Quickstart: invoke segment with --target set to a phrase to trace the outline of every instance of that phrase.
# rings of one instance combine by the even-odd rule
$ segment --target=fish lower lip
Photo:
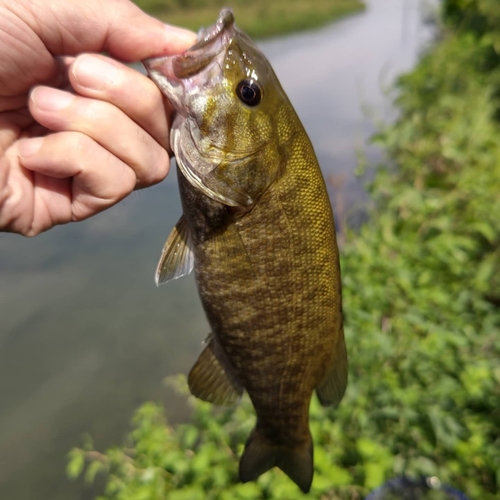
[[[234,25],[234,16],[232,11],[228,8],[222,10],[216,23],[212,27],[201,32],[198,36],[198,42],[187,51],[187,53],[194,53],[201,49],[204,49],[216,39],[225,31]]]
[[[234,30],[234,16],[231,9],[223,9],[220,14],[217,23],[199,34],[199,39],[197,43],[180,55],[148,59],[143,62],[148,72],[157,71],[171,81],[190,78],[199,73],[215,59],[229,42],[227,41],[231,37]]]
[[[222,45],[216,53],[201,54],[197,56],[192,56],[188,54],[175,57],[172,61],[172,67],[174,75],[179,79],[188,78],[195,75],[200,72],[213,61],[214,57],[219,53],[222,48]]]
[[[234,31],[234,15],[230,9],[223,9],[216,24],[212,27],[200,33],[198,42],[182,54],[174,57],[172,64],[174,72],[177,78],[188,78],[204,69],[224,48],[228,44],[228,40]]]

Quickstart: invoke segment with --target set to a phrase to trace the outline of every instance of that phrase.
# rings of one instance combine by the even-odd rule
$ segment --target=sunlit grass
[[[196,31],[201,27],[208,26],[214,23],[221,8],[227,5],[233,9],[238,27],[253,37],[260,38],[318,27],[326,24],[338,18],[363,9],[365,4],[359,0],[316,0],[312,2],[308,0],[262,0],[250,1],[234,0],[230,2],[222,0],[190,2],[189,6],[179,6],[175,0],[166,2],[155,0],[136,0],[137,4],[143,9],[167,23],[185,27]]]

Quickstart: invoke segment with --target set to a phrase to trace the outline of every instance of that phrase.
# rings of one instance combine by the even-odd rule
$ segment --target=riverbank
[[[188,2],[181,0],[135,0],[136,4],[147,12],[167,23],[188,28],[197,31],[202,26],[208,26],[214,23],[221,8],[228,5],[233,9],[238,27],[244,31],[252,38],[262,38],[315,28],[328,24],[342,17],[364,9],[364,3],[359,0],[316,0],[312,3],[308,0],[257,0],[250,2],[238,0],[229,3],[221,0],[202,0],[195,2]]]

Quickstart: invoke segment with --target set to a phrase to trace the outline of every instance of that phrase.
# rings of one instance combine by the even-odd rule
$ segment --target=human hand
[[[180,53],[195,42],[194,33],[167,26],[145,14],[127,0],[55,0],[48,2],[41,0],[0,0],[0,231],[16,232],[28,236],[36,235],[56,225],[85,219],[115,204],[136,189],[148,186],[163,180],[169,170],[169,134],[170,108],[164,104],[160,91],[147,77],[117,61],[94,53],[105,51],[121,61],[135,61],[154,56]]]

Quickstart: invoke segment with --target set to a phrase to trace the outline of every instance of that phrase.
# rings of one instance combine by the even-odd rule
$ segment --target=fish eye
[[[256,82],[249,79],[241,80],[236,88],[236,92],[239,99],[245,104],[252,107],[257,105],[261,102],[262,98],[262,91],[260,85]]]

